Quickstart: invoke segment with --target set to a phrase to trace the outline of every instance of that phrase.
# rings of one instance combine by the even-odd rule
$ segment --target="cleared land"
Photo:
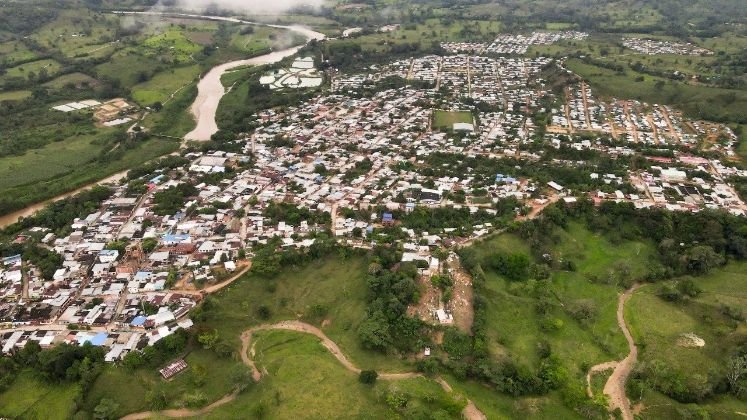
[[[709,372],[721,370],[725,365],[725,361],[747,337],[747,326],[729,316],[724,308],[729,307],[743,311],[747,306],[747,263],[733,263],[706,276],[693,279],[703,291],[699,296],[683,303],[668,302],[657,296],[659,285],[648,285],[643,287],[632,296],[626,308],[625,316],[640,350],[639,359],[641,363],[660,362],[683,377],[686,382],[697,381],[699,377],[708,377]],[[664,418],[678,415],[678,410],[687,406],[651,389],[646,389],[641,394],[631,396],[634,404],[642,403],[644,418]],[[718,396],[698,405],[715,418],[735,418],[737,411],[744,412],[747,407],[744,402],[729,396]],[[682,335],[692,333],[706,342],[703,347],[689,347],[682,345]]]
[[[467,111],[449,111],[435,110],[433,116],[433,128],[451,129],[455,123],[466,123],[473,124],[473,117],[471,112]]]

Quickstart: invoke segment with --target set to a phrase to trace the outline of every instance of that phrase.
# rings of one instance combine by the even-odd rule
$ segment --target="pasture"
[[[626,307],[625,316],[635,340],[640,349],[639,363],[661,362],[670,369],[682,375],[685,382],[694,383],[700,377],[707,377],[725,368],[727,359],[736,352],[747,336],[747,326],[736,318],[747,309],[747,263],[732,263],[705,276],[691,279],[703,291],[696,297],[680,302],[669,302],[658,296],[661,285],[653,284],[644,286],[635,293]],[[675,416],[676,410],[686,406],[652,389],[646,389],[643,393],[635,396],[648,408],[642,413],[648,418]],[[745,404],[725,394],[710,398],[699,405],[716,418],[733,415],[735,411],[744,411]],[[703,347],[689,347],[682,344],[683,334],[694,334],[705,341]],[[658,379],[650,378],[652,384]],[[683,277],[674,282],[683,282]]]
[[[315,337],[301,333],[285,331],[266,331],[255,335],[255,351],[257,365],[269,373],[258,383],[253,385],[233,402],[221,407],[205,416],[209,419],[246,418],[244,413],[255,413],[260,411],[269,418],[331,418],[343,413],[352,418],[390,418],[394,417],[414,418],[418,415],[441,416],[437,418],[460,418],[458,413],[451,413],[445,408],[451,404],[452,398],[434,381],[422,378],[393,381],[378,380],[374,386],[358,383],[358,375],[346,370]],[[394,393],[399,394],[407,400],[405,407],[394,409],[387,403],[387,396]]]
[[[290,319],[300,319],[318,326],[325,322],[322,330],[337,343],[352,362],[364,369],[375,369],[391,371],[409,370],[408,362],[365,349],[360,345],[357,333],[358,325],[365,319],[366,273],[365,261],[361,258],[351,258],[346,260],[330,257],[318,261],[314,261],[299,267],[287,267],[275,277],[269,278],[250,273],[215,295],[216,305],[212,305],[205,327],[217,329],[221,335],[239,347],[239,333],[253,325]],[[271,314],[268,319],[259,318],[258,311],[260,306],[266,306]]]
[[[50,419],[62,419],[69,418],[73,415],[75,408],[74,401],[81,391],[77,385],[52,385],[34,377],[33,372],[22,371],[7,390],[0,394],[0,416],[11,418]]]
[[[432,124],[433,128],[439,129],[450,130],[455,123],[466,123],[473,124],[473,116],[471,112],[467,111],[451,111],[435,110],[433,113],[433,117]]]

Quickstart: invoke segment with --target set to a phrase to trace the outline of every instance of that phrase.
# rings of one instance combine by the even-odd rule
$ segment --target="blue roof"
[[[92,338],[88,341],[90,341],[92,345],[99,346],[103,345],[106,340],[108,336],[107,334],[102,332],[96,335]]]
[[[130,323],[131,326],[140,326],[144,325],[144,324],[147,319],[145,316],[136,316]]]
[[[135,274],[134,279],[137,280],[144,280],[148,279],[151,275],[152,273],[148,271],[139,271]]]
[[[107,333],[102,332],[93,336],[87,335],[83,335],[79,334],[76,338],[79,344],[82,345],[88,342],[95,346],[100,346],[104,344],[108,336]]]
[[[166,176],[162,174],[153,178],[148,182],[152,183],[159,183],[164,176]]]
[[[392,221],[393,219],[393,215],[390,213],[384,213],[382,219],[385,221]]]
[[[184,242],[189,240],[191,235],[187,234],[168,234],[163,236],[163,240],[166,242]]]
[[[119,251],[117,250],[104,249],[99,252],[99,255],[113,255],[118,254]]]

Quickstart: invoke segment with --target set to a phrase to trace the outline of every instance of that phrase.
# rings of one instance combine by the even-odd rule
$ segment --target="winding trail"
[[[299,321],[289,320],[271,324],[264,324],[245,330],[240,337],[242,345],[241,352],[242,362],[252,370],[252,376],[255,382],[260,381],[263,375],[256,365],[253,359],[252,336],[256,331],[279,330],[285,330],[310,334],[320,339],[323,346],[348,370],[357,374],[362,370],[354,365],[342,352],[338,345],[321,330],[315,326]],[[121,418],[124,420],[140,420],[155,417],[164,417],[175,418],[199,416],[209,413],[214,409],[231,402],[237,397],[238,393],[232,392],[209,405],[200,409],[172,409],[160,411],[148,411],[130,414]],[[461,413],[466,420],[484,420],[488,418],[476,407],[472,401],[467,400],[467,404]],[[384,380],[399,380],[425,377],[420,372],[402,372],[400,373],[379,373],[378,378]],[[451,387],[441,376],[434,379],[446,392],[453,392]]]
[[[614,368],[613,372],[606,382],[603,392],[609,397],[609,407],[610,411],[619,408],[622,413],[623,420],[633,420],[634,418],[630,402],[626,396],[625,387],[628,378],[637,360],[638,349],[624,319],[624,307],[626,302],[641,285],[636,284],[619,296],[618,301],[617,314],[617,322],[625,337],[628,344],[629,353],[623,360],[606,362],[592,367],[587,375],[587,394],[592,397],[591,382],[591,375],[594,373]]]

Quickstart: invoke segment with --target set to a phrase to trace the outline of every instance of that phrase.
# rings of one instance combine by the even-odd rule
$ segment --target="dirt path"
[[[320,339],[323,346],[348,370],[354,373],[360,373],[361,369],[348,360],[334,341],[327,337],[325,333],[315,326],[298,321],[289,320],[271,324],[264,324],[245,330],[240,337],[242,343],[241,354],[242,362],[252,370],[252,376],[255,382],[261,381],[262,373],[257,367],[253,359],[254,351],[252,345],[252,336],[256,331],[279,330],[285,330],[305,333],[313,335]],[[238,394],[234,393],[229,394],[207,406],[197,410],[185,409],[173,409],[154,412],[150,411],[135,413],[125,416],[121,420],[139,420],[154,417],[166,417],[175,418],[199,416],[206,414],[213,410],[234,400]],[[403,372],[401,373],[379,373],[378,378],[385,380],[398,380],[424,377],[420,372]],[[485,415],[468,399],[467,404],[462,413],[467,420],[486,420]],[[453,392],[451,387],[442,377],[437,377],[436,380],[446,392]]]
[[[630,402],[627,398],[625,391],[626,382],[637,360],[638,349],[626,324],[624,318],[624,308],[625,304],[630,297],[641,285],[636,284],[619,296],[618,301],[617,314],[617,322],[625,337],[629,348],[629,353],[623,360],[606,362],[592,367],[587,374],[587,394],[592,397],[591,382],[591,376],[594,372],[598,372],[614,368],[613,372],[606,382],[603,391],[605,395],[609,396],[609,406],[610,412],[618,407],[621,411],[623,420],[633,420],[634,418]]]

